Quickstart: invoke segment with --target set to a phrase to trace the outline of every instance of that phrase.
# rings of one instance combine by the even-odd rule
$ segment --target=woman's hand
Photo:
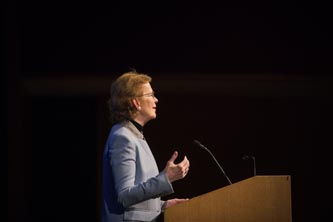
[[[190,199],[186,198],[187,199],[181,199],[175,198],[176,199],[172,199],[165,201],[164,208],[164,209],[175,205],[186,201]]]
[[[164,170],[170,182],[173,182],[177,180],[182,179],[186,176],[189,170],[190,163],[186,156],[184,158],[180,163],[176,164],[174,162],[178,156],[178,152],[176,151],[175,151],[172,156],[167,163],[165,168]]]

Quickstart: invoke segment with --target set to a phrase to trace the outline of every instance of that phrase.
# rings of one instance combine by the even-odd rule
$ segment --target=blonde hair
[[[110,114],[110,119],[111,123],[118,123],[126,119],[132,119],[137,111],[131,101],[135,97],[140,96],[139,93],[142,84],[149,83],[152,81],[152,78],[146,74],[140,73],[135,72],[137,71],[132,71],[124,73],[120,76],[111,84],[110,93],[110,97],[108,101],[108,106]]]

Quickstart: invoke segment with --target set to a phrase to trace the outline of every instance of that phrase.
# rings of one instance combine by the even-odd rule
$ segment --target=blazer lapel
[[[134,124],[129,121],[123,121],[121,124],[125,127],[129,129],[133,134],[136,138],[140,139],[145,140],[144,136],[134,125]]]

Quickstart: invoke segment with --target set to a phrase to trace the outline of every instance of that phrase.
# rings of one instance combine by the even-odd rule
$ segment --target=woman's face
[[[134,119],[136,121],[142,125],[143,126],[149,121],[156,118],[156,105],[158,101],[158,99],[154,96],[154,92],[150,84],[151,83],[146,83],[142,85],[141,89],[141,93],[136,99],[137,105],[137,114]]]

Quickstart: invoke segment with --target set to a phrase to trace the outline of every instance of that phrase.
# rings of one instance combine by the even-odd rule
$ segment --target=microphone
[[[229,184],[232,184],[231,180],[228,177],[221,166],[220,165],[214,156],[208,148],[203,145],[197,140],[193,140],[194,144],[202,148],[208,152],[214,160],[220,169],[222,173],[223,173],[227,180],[228,180]]]
[[[248,156],[250,155],[243,155],[242,159],[245,160],[249,160],[251,158],[253,162],[253,173],[255,177],[256,175],[256,164],[255,157],[252,155]]]

